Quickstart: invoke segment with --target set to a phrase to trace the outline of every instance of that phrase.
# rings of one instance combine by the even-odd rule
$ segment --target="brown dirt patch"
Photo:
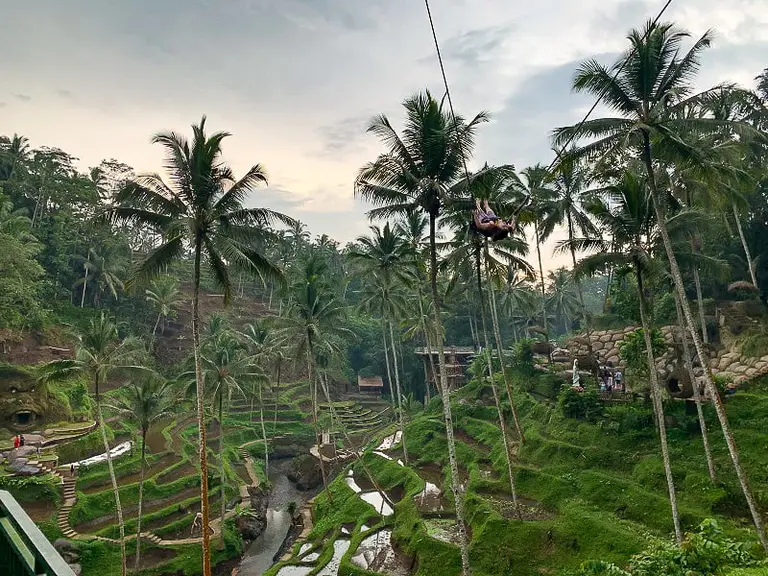
[[[55,513],[57,508],[55,503],[52,500],[42,499],[25,502],[20,502],[20,504],[24,510],[34,522],[42,522],[47,520]]]
[[[141,553],[139,563],[139,569],[147,569],[155,567],[168,561],[176,557],[177,553],[175,550],[166,548],[159,548],[155,547],[144,550]],[[129,547],[129,549],[133,548],[134,552],[127,555],[127,565],[132,568],[133,568],[135,561],[135,547]]]

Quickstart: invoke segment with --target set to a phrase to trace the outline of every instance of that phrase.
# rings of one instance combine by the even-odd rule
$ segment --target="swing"
[[[480,215],[482,211],[477,209],[473,212],[473,218],[470,224],[470,228],[474,231],[481,234],[493,242],[498,242],[508,237],[510,233],[515,229],[517,222],[517,217],[524,207],[531,201],[531,197],[527,196],[515,210],[508,224],[502,219],[497,217],[494,219],[483,222]]]

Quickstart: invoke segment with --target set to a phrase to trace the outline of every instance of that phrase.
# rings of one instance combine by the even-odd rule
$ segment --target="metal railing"
[[[10,493],[0,489],[0,573],[4,576],[74,576],[74,572],[63,559]]]

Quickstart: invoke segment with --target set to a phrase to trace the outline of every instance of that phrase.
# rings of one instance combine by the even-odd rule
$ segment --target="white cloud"
[[[149,137],[159,130],[184,130],[206,112],[211,129],[228,129],[234,134],[225,147],[226,157],[240,174],[256,161],[267,166],[274,189],[263,197],[308,222],[314,234],[326,233],[344,242],[367,230],[362,205],[351,196],[357,168],[380,151],[374,138],[364,133],[365,121],[375,112],[386,112],[399,121],[399,103],[412,92],[428,87],[440,95],[442,87],[427,20],[422,4],[408,0],[219,0],[138,0],[116,3],[81,0],[30,0],[4,4],[0,30],[6,48],[0,66],[0,130],[27,134],[35,145],[56,145],[81,158],[84,166],[97,164],[103,157],[117,157],[141,170],[159,170],[162,151],[148,144]],[[611,54],[624,48],[627,29],[641,25],[662,6],[661,0],[541,0],[535,3],[514,3],[501,0],[432,0],[432,8],[457,108],[467,116],[485,108],[495,113],[495,121],[480,132],[477,161],[510,162],[520,166],[551,159],[548,136],[553,127],[577,121],[592,101],[570,94],[569,83],[576,60],[597,54]],[[698,0],[694,3],[673,2],[666,16],[699,35],[712,26],[718,30],[716,45],[705,58],[700,82],[708,84],[728,79],[747,84],[768,62],[768,50],[762,43],[768,31],[768,7],[763,0]],[[549,267],[565,263],[546,246],[544,255]]]

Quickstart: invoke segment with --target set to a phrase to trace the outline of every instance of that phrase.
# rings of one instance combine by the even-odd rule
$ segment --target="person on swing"
[[[480,199],[476,199],[476,209],[474,219],[476,227],[485,235],[490,237],[493,241],[497,241],[507,237],[510,233],[514,231],[516,224],[515,220],[505,221],[497,216],[490,207],[487,199],[485,199],[483,207],[481,208]]]

